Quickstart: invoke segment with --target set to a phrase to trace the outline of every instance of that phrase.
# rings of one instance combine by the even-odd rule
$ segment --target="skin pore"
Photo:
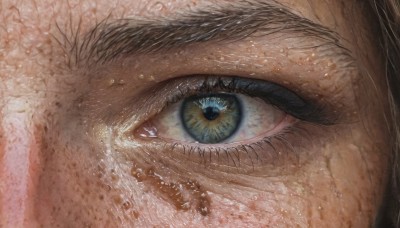
[[[314,227],[367,227],[374,224],[382,204],[388,178],[390,151],[387,126],[382,110],[388,110],[385,98],[384,70],[367,11],[359,1],[322,0],[236,1],[187,0],[135,1],[19,1],[0,1],[0,124],[0,226],[9,227],[33,226],[60,227],[103,226],[107,227],[188,226],[219,226]],[[202,85],[205,80],[229,80],[229,76],[262,80],[280,85],[316,105],[320,118],[303,119],[289,115],[283,120],[285,128],[277,126],[274,133],[260,132],[270,138],[259,143],[244,137],[230,144],[200,145],[169,137],[167,130],[158,119],[173,112],[173,105]],[[214,17],[224,21],[226,30],[213,28],[219,23],[200,23],[206,18]],[[257,22],[257,29],[250,30],[237,24],[244,23],[249,27]],[[157,129],[156,138],[149,134],[149,128]],[[247,17],[233,17],[239,12],[246,12]],[[236,23],[227,25],[226,17]],[[260,19],[251,21],[247,23],[245,18]],[[136,41],[129,44],[126,37]],[[125,23],[122,19],[132,19]]]

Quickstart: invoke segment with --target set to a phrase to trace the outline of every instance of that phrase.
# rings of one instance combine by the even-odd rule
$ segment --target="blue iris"
[[[239,127],[242,117],[242,111],[240,103],[238,99],[235,95],[227,94],[209,94],[207,95],[197,95],[186,98],[182,104],[180,116],[185,129],[189,135],[199,142],[208,144],[219,143],[227,139],[233,135]]]

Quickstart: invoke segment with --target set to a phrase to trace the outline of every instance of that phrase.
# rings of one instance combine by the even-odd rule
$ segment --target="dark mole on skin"
[[[136,178],[137,181],[145,183],[149,185],[160,193],[162,197],[172,203],[178,211],[179,210],[186,211],[190,209],[192,205],[195,205],[195,208],[201,215],[206,216],[210,213],[210,199],[206,191],[202,189],[202,188],[198,182],[192,180],[184,181],[186,182],[170,183],[164,181],[163,177],[156,173],[154,168],[149,168],[145,170],[138,168],[134,166],[131,171],[131,175]],[[183,193],[186,191],[193,199],[192,200],[186,199]]]

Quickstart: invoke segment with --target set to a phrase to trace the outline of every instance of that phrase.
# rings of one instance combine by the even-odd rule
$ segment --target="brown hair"
[[[391,114],[390,118],[394,124],[391,127],[392,134],[391,143],[393,147],[393,156],[391,159],[392,163],[391,178],[387,198],[388,204],[383,216],[382,224],[385,224],[386,228],[389,224],[394,227],[399,227],[400,223],[400,0],[368,0],[377,17],[378,23],[378,31],[380,43],[386,63],[386,82],[389,89],[388,98],[390,102]]]

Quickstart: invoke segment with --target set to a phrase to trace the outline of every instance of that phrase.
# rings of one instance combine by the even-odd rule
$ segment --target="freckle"
[[[139,217],[139,213],[136,211],[132,211],[132,216],[137,219]]]
[[[257,201],[252,201],[248,204],[248,208],[251,210],[256,211],[258,210],[258,208],[256,204]]]
[[[59,102],[55,102],[55,106],[59,108],[63,107],[61,106],[63,105]]]
[[[120,195],[114,195],[113,198],[114,203],[118,204],[122,204],[123,199],[122,198]]]

